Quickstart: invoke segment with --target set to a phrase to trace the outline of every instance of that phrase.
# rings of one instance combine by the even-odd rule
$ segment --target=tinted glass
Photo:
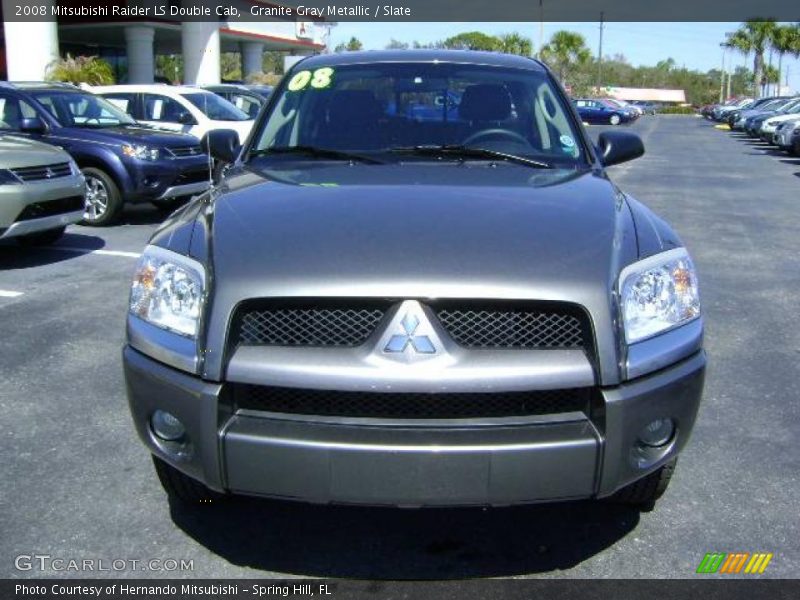
[[[216,94],[210,93],[190,93],[181,95],[185,98],[206,115],[209,119],[225,121],[240,121],[249,120],[250,118],[247,114]]]
[[[291,72],[278,92],[279,96],[256,138],[256,150],[278,147],[306,146],[343,151],[386,152],[394,148],[424,145],[461,145],[531,157],[544,157],[553,162],[571,164],[583,161],[579,137],[569,116],[570,112],[547,74],[543,71],[447,63],[372,63]]]
[[[31,93],[58,121],[64,127],[98,128],[134,124],[134,120],[128,115],[101,97],[86,93],[51,91],[36,91]]]

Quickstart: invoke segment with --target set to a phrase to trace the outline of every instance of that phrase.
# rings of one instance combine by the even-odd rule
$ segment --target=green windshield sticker
[[[310,85],[314,89],[327,89],[332,83],[332,78],[334,73],[334,69],[329,67],[322,67],[312,72],[308,70],[298,71],[289,82],[287,87],[289,91],[294,92],[301,91]]]

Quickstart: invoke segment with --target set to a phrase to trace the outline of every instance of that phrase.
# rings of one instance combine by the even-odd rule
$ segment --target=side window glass
[[[118,108],[133,116],[134,102],[134,98],[133,94],[113,94],[109,95],[104,95],[105,99]]]
[[[181,114],[188,112],[180,103],[166,96],[147,94],[144,97],[144,111],[143,119],[149,121],[157,121],[175,123],[179,122]]]

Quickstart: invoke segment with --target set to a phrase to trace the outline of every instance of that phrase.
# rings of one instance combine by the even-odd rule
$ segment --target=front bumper
[[[83,176],[79,174],[72,176],[20,184],[0,185],[0,238],[9,238],[48,230],[79,222],[83,217],[83,208],[85,192],[85,182]]]
[[[316,502],[406,506],[503,505],[607,496],[671,460],[686,444],[696,416],[703,387],[705,356],[702,351],[655,373],[612,388],[600,388],[591,411],[534,417],[448,421],[393,421],[302,416],[233,409],[225,384],[208,382],[165,366],[126,346],[123,353],[129,403],[139,435],[152,452],[186,474],[219,491]],[[677,426],[674,438],[646,462],[633,450],[638,432],[653,419],[671,417]],[[168,410],[185,424],[188,442],[177,450],[157,439],[148,424],[155,409]]]
[[[157,161],[129,160],[124,163],[128,175],[127,184],[123,189],[123,194],[126,201],[153,201],[166,200],[182,196],[188,196],[201,193],[209,188],[209,172],[208,159],[206,155],[176,158],[169,157],[161,158]]]

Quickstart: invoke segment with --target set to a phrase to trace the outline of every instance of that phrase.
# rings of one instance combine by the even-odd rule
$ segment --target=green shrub
[[[660,108],[657,113],[664,114],[671,114],[686,115],[695,114],[696,110],[690,106],[669,106]]]
[[[68,54],[65,58],[59,58],[48,66],[46,80],[51,81],[66,82],[75,84],[84,83],[91,85],[108,85],[116,83],[111,66],[105,61],[96,56],[83,56],[73,57]]]

